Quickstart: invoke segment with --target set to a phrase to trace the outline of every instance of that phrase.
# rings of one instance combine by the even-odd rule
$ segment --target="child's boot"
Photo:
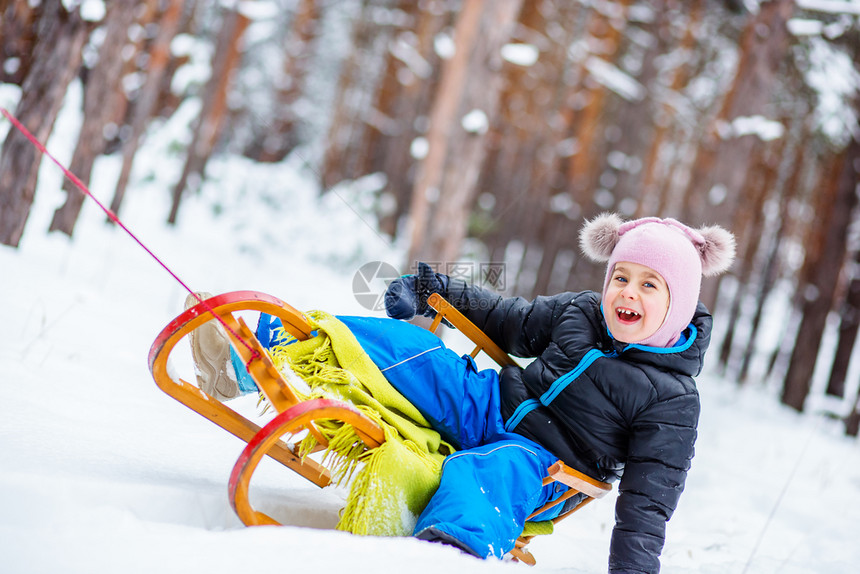
[[[194,360],[199,388],[217,400],[222,401],[236,397],[240,394],[240,390],[235,371],[231,361],[231,350],[229,340],[221,325],[214,319],[197,328],[190,333],[190,340],[193,360]],[[211,294],[199,291],[196,295],[189,294],[185,302],[185,310],[189,309],[199,302],[197,296],[201,301],[210,298]]]

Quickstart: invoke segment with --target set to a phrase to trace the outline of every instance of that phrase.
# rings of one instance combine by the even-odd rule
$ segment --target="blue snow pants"
[[[426,330],[405,322],[384,318],[339,316],[392,385],[416,406],[445,440],[457,447],[458,451],[445,459],[439,488],[419,517],[413,535],[420,537],[450,542],[479,557],[501,557],[511,550],[522,531],[526,517],[539,507],[563,494],[567,487],[559,484],[541,485],[547,470],[558,458],[537,443],[515,433],[505,432],[500,410],[499,382],[496,371],[489,369],[479,371],[471,357],[458,355],[446,347],[438,337]],[[261,319],[258,336],[265,346],[270,341]],[[559,513],[560,505],[536,518],[544,521]]]
[[[557,457],[533,441],[514,433],[506,432],[500,411],[499,381],[496,371],[489,369],[479,371],[470,356],[461,357],[446,347],[439,338],[425,329],[398,320],[362,317],[338,317],[347,325],[389,381],[412,403],[416,406],[442,436],[459,449],[444,461],[440,486],[419,518],[413,534],[419,536],[428,531],[454,539],[476,556],[500,558],[513,548],[528,515],[551,499],[557,498],[566,488],[542,487],[542,480]],[[539,518],[546,519],[558,514],[557,510]]]

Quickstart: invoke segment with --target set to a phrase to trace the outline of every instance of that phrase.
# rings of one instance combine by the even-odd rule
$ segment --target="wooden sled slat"
[[[501,367],[509,366],[517,364],[514,360],[465,316],[438,293],[433,293],[428,298],[427,302],[437,313],[429,329],[435,333],[444,317],[451,325],[470,339],[476,346],[470,354],[474,359],[482,350]]]

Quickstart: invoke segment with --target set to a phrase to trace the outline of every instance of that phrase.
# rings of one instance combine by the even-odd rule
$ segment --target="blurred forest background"
[[[0,82],[21,87],[14,115],[44,143],[71,85],[83,86],[83,123],[69,168],[87,184],[97,157],[115,153],[123,163],[110,208],[119,213],[126,193],[134,193],[132,166],[150,127],[171,117],[185,101],[196,102],[190,141],[175,144],[186,166],[172,190],[167,222],[176,223],[184,196],[200,188],[208,162],[222,154],[240,154],[258,162],[279,162],[296,153],[318,174],[320,191],[374,173],[385,177],[373,204],[381,232],[408,244],[408,262],[424,259],[451,273],[463,261],[505,263],[503,276],[474,278],[507,293],[527,296],[599,287],[604,270],[580,258],[576,237],[584,219],[612,209],[627,217],[654,215],[728,227],[738,237],[739,257],[728,276],[704,283],[703,300],[720,318],[709,361],[740,384],[774,384],[784,403],[798,410],[815,409],[845,420],[847,433],[856,436],[860,425],[860,353],[854,353],[860,321],[860,250],[858,225],[860,4],[857,0],[189,0],[0,0]],[[0,244],[18,246],[33,202],[41,157],[20,133],[10,128],[0,150]],[[57,209],[48,231],[73,235],[84,196],[67,180],[67,201]],[[822,381],[816,400],[810,400],[814,381]]]

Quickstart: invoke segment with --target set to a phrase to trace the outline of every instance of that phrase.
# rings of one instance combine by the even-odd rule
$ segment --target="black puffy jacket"
[[[680,344],[668,349],[633,346],[613,340],[601,312],[600,294],[594,292],[568,293],[528,301],[522,298],[504,298],[487,290],[445,277],[445,297],[505,351],[517,357],[536,357],[526,368],[505,367],[500,376],[503,417],[510,429],[539,443],[573,467],[594,478],[611,482],[620,479],[609,559],[609,572],[659,573],[666,524],[678,502],[694,452],[700,403],[693,377],[700,372],[710,337],[712,318],[701,303]]]

